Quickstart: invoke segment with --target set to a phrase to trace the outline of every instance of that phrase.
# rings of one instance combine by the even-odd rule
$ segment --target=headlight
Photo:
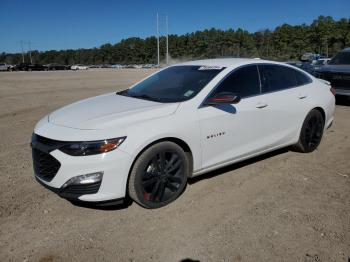
[[[83,156],[99,154],[108,152],[113,150],[117,148],[124,141],[126,137],[122,137],[120,138],[108,139],[99,141],[83,142],[74,142],[70,144],[65,145],[60,148],[61,151],[67,154],[74,156]]]

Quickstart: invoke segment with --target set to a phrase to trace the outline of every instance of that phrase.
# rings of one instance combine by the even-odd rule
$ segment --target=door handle
[[[299,94],[298,97],[299,99],[303,99],[307,97],[309,95],[305,94]]]
[[[266,103],[258,103],[256,106],[256,108],[257,108],[261,109],[266,107],[269,105]]]

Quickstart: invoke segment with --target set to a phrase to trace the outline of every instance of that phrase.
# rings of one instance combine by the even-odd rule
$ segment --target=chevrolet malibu
[[[306,153],[314,151],[320,143],[323,133],[332,123],[334,116],[335,102],[334,91],[327,81],[317,79],[303,71],[285,64],[257,59],[215,59],[188,62],[168,67],[157,72],[125,90],[102,95],[74,103],[49,114],[39,121],[35,127],[31,140],[34,172],[37,181],[62,197],[72,201],[81,201],[104,205],[118,203],[128,196],[144,208],[157,208],[167,205],[179,197],[186,187],[187,179],[279,148],[291,146],[295,150]]]

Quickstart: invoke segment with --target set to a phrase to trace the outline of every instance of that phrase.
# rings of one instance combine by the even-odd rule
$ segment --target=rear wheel
[[[185,153],[180,146],[172,142],[161,142],[150,147],[143,152],[136,161],[130,175],[128,187],[129,196],[140,205],[147,208],[158,208],[166,205],[172,202],[181,195],[186,186],[189,172],[189,161]]]
[[[300,135],[299,140],[297,144],[293,146],[293,150],[301,152],[306,153],[314,151],[317,148],[321,141],[323,133],[324,127],[324,120],[322,115],[320,111],[315,109],[313,109],[306,117],[303,124]]]

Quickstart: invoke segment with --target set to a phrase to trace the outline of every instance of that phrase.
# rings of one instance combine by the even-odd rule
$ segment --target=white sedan
[[[90,67],[84,65],[76,64],[78,65],[73,65],[71,66],[71,70],[86,70]]]
[[[252,59],[215,59],[189,62],[168,67],[159,71],[124,91],[110,93],[74,103],[49,114],[36,124],[32,138],[33,163],[35,176],[40,183],[66,199],[104,204],[118,203],[128,196],[142,206],[148,208],[159,208],[175,200],[185,189],[188,178],[280,148],[290,146],[300,152],[311,152],[317,148],[321,140],[323,132],[331,125],[334,117],[335,101],[334,92],[327,82],[316,78],[294,67],[276,62]]]

